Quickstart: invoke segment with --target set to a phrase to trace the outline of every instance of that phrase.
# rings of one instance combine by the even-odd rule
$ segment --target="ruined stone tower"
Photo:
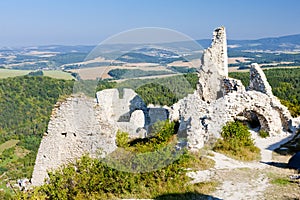
[[[204,51],[201,61],[202,65],[200,68],[198,76],[199,76],[199,81],[197,87],[197,89],[201,99],[207,102],[210,102],[224,96],[223,79],[228,77],[228,67],[227,44],[225,27],[221,27],[214,30],[213,37],[211,47],[210,47]]]
[[[211,46],[203,52],[202,63],[198,71],[198,75],[199,79],[197,87],[197,91],[173,105],[170,117],[175,120],[179,120],[180,124],[179,131],[180,135],[186,138],[188,150],[198,150],[203,147],[206,141],[211,137],[218,138],[223,127],[227,122],[237,120],[242,120],[250,123],[255,121],[258,125],[257,129],[266,131],[272,136],[280,133],[284,130],[290,130],[291,126],[291,116],[287,108],[280,103],[279,99],[272,94],[272,90],[266,78],[264,73],[256,63],[252,64],[250,70],[250,84],[247,91],[241,81],[228,77],[228,63],[227,50],[226,33],[224,27],[215,29]]]

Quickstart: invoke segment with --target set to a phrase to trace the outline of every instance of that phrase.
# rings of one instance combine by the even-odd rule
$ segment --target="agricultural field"
[[[20,70],[4,69],[0,69],[0,79],[5,78],[12,77],[23,76],[28,74],[33,71],[31,70]],[[51,70],[47,71],[43,71],[44,75],[49,77],[58,79],[71,80],[75,78],[69,73],[58,70]]]

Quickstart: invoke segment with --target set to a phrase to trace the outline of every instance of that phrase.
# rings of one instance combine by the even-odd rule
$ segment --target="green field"
[[[6,78],[11,77],[22,76],[27,74],[31,71],[27,70],[16,70],[4,69],[0,69],[0,78]]]
[[[0,79],[5,78],[12,77],[28,75],[27,74],[32,71],[30,70],[18,70],[4,69],[0,69]],[[45,77],[46,76],[53,78],[68,80],[74,79],[74,77],[72,77],[70,73],[65,72],[57,70],[52,70],[48,71],[43,71]]]
[[[73,75],[72,77],[71,74],[63,71],[56,70],[52,70],[50,71],[43,71],[45,77],[46,76],[53,78],[68,80],[70,80],[74,79]]]

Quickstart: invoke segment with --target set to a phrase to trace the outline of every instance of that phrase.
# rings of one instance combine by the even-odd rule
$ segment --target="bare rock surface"
[[[271,96],[273,95],[271,86],[270,86],[264,73],[257,63],[253,63],[252,65],[251,63],[250,74],[250,80],[249,89],[252,90],[259,91],[263,93],[269,95],[267,96]]]

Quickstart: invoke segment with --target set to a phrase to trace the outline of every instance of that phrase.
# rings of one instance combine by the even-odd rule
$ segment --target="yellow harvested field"
[[[150,63],[141,63],[135,64],[137,63],[133,64],[126,64],[122,66],[106,66],[87,68],[77,69],[73,70],[69,70],[70,72],[74,72],[79,74],[80,78],[84,80],[94,80],[97,78],[105,79],[109,78],[113,78],[107,73],[111,70],[114,69],[138,69],[146,71],[170,71],[171,74],[173,72],[171,71],[164,66],[158,65],[154,65]]]
[[[201,65],[201,60],[199,59],[194,59],[188,62],[179,61],[175,61],[171,63],[168,64],[168,66],[183,67],[197,68],[198,67]]]
[[[111,78],[108,74],[108,73],[111,69],[111,67],[107,67],[103,66],[104,67],[100,67],[86,68],[80,69],[70,70],[70,72],[74,72],[79,74],[80,78],[83,80],[95,80],[97,78],[103,78],[101,79]]]

